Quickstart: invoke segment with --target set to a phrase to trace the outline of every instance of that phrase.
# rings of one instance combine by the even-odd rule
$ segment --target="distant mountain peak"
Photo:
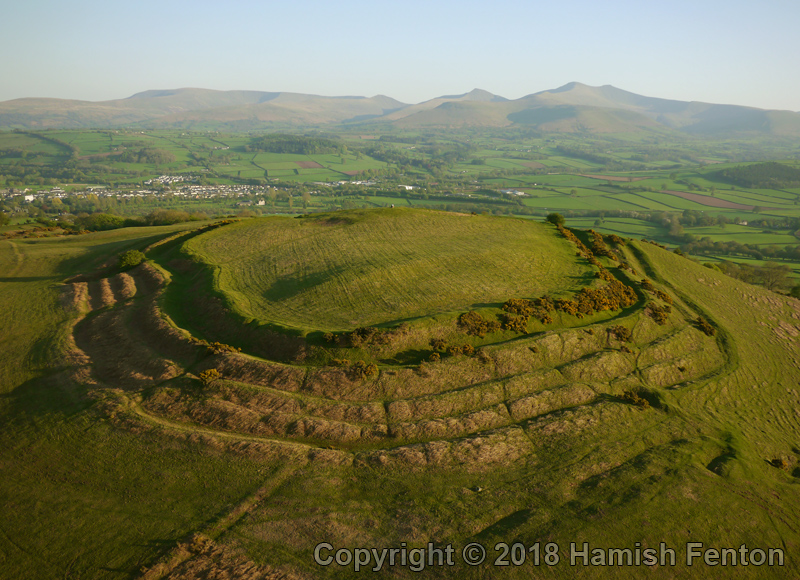
[[[555,89],[548,90],[544,91],[541,91],[542,94],[546,92],[551,93],[558,93],[570,91],[579,88],[588,87],[588,85],[581,83],[573,81]]]
[[[507,99],[482,89],[476,88],[467,93],[455,95],[445,95],[433,100],[464,101],[495,102],[507,101]]]

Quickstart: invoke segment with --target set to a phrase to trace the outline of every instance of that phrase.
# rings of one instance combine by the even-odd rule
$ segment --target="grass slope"
[[[216,270],[216,287],[242,317],[293,328],[335,330],[397,321],[421,316],[500,303],[513,296],[559,293],[577,289],[592,273],[575,261],[573,248],[546,226],[524,220],[504,219],[500,228],[496,218],[394,208],[312,216],[300,219],[270,218],[245,222],[196,237],[187,243],[186,251]]]

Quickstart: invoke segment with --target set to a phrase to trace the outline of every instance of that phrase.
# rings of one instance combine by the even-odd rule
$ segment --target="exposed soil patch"
[[[129,274],[123,272],[110,279],[110,285],[116,301],[124,301],[132,297],[136,294],[136,287],[135,282]]]
[[[312,161],[299,161],[294,163],[299,166],[298,167],[305,169],[310,169],[323,168],[323,166],[316,162]]]
[[[223,378],[239,382],[266,387],[273,387],[284,391],[297,392],[301,390],[306,372],[300,368],[257,360],[243,355],[231,354],[220,354],[203,361],[199,370],[207,368],[216,368],[221,374]]]
[[[103,312],[76,324],[74,336],[76,345],[91,358],[94,373],[101,382],[126,388],[141,388],[158,383],[178,375],[182,371],[174,362],[155,356],[153,351],[139,341],[133,338],[127,327],[123,310],[118,309]]]
[[[705,206],[750,211],[756,206],[741,204],[700,194],[670,190],[661,190],[660,192],[692,201]],[[770,210],[775,208],[764,207],[765,210]]]
[[[79,311],[88,298],[88,284],[85,282],[75,282],[73,283],[64,285],[59,298],[62,307],[69,312]]]
[[[392,466],[418,468],[424,468],[432,466],[460,466],[470,471],[481,471],[499,465],[508,465],[522,458],[533,454],[534,449],[530,441],[519,427],[508,427],[479,435],[454,441],[435,441],[427,443],[403,446],[392,449],[363,453],[356,456],[356,464],[376,466]]]
[[[93,310],[97,310],[115,303],[115,299],[108,280],[107,278],[102,278],[102,279],[90,282],[88,287],[90,308]]]
[[[638,177],[608,176],[610,175],[585,174],[581,174],[582,177],[615,182],[633,182],[645,180],[650,179],[648,176]]]

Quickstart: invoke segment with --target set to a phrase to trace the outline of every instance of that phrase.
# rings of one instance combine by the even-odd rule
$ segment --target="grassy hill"
[[[497,228],[497,220],[487,217],[395,208],[335,214],[316,214],[303,219],[268,218],[247,221],[194,238],[184,247],[187,253],[215,270],[215,287],[242,317],[305,330],[336,330],[396,322],[419,316],[468,309],[478,304],[499,304],[512,296],[576,290],[581,280],[592,276],[588,269],[574,262],[574,249],[540,225],[517,219],[505,219],[505,228]]]
[[[118,230],[78,237],[0,241],[1,383],[0,414],[0,494],[7,508],[0,538],[0,575],[7,577],[163,578],[356,577],[353,565],[315,564],[314,549],[324,541],[337,549],[454,546],[453,566],[428,565],[421,576],[472,578],[503,577],[662,578],[795,578],[798,573],[798,436],[800,303],[734,280],[647,242],[619,241],[522,220],[389,209],[317,216]],[[572,542],[595,549],[672,549],[677,561],[650,566],[570,566]],[[784,565],[712,566],[699,559],[685,566],[688,541],[716,549],[783,550]],[[114,267],[115,254],[130,247],[144,250],[150,261],[124,273]],[[573,311],[590,295],[603,304],[620,287],[630,288],[629,300],[605,310]],[[484,546],[488,559],[477,567],[464,564],[462,548],[474,541]],[[420,576],[408,561],[389,570],[399,578]],[[488,326],[480,333],[461,316],[473,309]],[[328,337],[282,329],[335,329]]]

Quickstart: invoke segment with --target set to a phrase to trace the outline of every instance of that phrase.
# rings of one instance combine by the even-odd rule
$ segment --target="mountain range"
[[[0,128],[13,129],[146,127],[200,130],[247,131],[362,124],[382,124],[405,128],[528,127],[550,132],[592,133],[679,132],[702,136],[762,135],[800,137],[800,113],[739,106],[672,100],[642,96],[607,85],[596,87],[574,82],[555,89],[543,91],[512,100],[478,89],[465,94],[443,96],[417,104],[407,104],[383,95],[368,98],[355,96],[331,97],[286,92],[224,91],[191,88],[145,91],[124,99],[97,102],[43,98],[25,98],[0,102]]]

